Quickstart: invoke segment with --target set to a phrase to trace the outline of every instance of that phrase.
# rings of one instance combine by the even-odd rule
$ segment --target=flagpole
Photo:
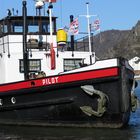
[[[52,4],[52,0],[49,0],[49,6],[48,7],[49,11],[49,15],[50,27],[50,49],[51,63],[51,70],[55,70],[56,65],[55,62],[55,53],[53,43],[53,31],[52,18],[52,11],[53,5]]]
[[[80,15],[78,16],[82,16],[87,18],[87,22],[88,26],[87,24],[88,31],[88,35],[89,47],[90,58],[90,62],[92,65],[92,54],[91,41],[91,37],[90,24],[90,18],[94,16],[98,16],[96,15],[89,15],[89,2],[86,3],[87,7],[87,14],[85,15]]]
[[[88,2],[86,3],[87,7],[87,19],[88,29],[88,33],[89,47],[89,53],[92,54],[91,43],[91,38],[90,25],[90,21],[89,8],[89,3]]]

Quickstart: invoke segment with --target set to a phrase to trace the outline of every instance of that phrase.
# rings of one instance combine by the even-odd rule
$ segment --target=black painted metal
[[[74,51],[74,35],[71,35],[71,51]],[[70,15],[70,23],[74,22],[73,21],[73,17],[74,19],[73,15]]]
[[[24,78],[25,80],[30,79],[28,77],[29,65],[28,56],[27,41],[27,21],[26,20],[27,14],[26,1],[24,0],[23,2],[23,6],[22,10],[23,14],[23,59],[24,73]]]
[[[0,106],[0,123],[16,124],[29,125],[46,125],[61,126],[96,127],[121,127],[128,123],[129,119],[131,106],[130,101],[130,96],[133,78],[134,74],[131,70],[126,68],[125,64],[121,58],[119,62],[120,69],[119,72],[119,76],[89,80],[84,80],[80,82],[76,82],[72,83],[51,85],[46,87],[33,88],[26,90],[21,90],[13,91],[5,93],[0,93],[0,96],[4,104]],[[91,106],[95,111],[97,108],[97,100],[98,100],[97,96],[91,96],[84,92],[80,87],[84,85],[93,85],[95,89],[100,90],[105,93],[108,97],[107,106],[107,110],[102,117],[90,116],[86,115],[80,108],[82,106]],[[13,96],[16,102],[13,104],[11,100]],[[3,123],[2,120],[6,120]]]

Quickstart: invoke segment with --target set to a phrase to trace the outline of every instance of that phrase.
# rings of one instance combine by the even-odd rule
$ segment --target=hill
[[[136,56],[140,56],[140,21],[138,21],[136,25],[130,30],[112,30],[101,32],[101,33],[94,36],[92,36],[93,42],[93,49],[96,53],[96,56],[103,59],[115,57],[126,57],[124,58],[130,59]]]

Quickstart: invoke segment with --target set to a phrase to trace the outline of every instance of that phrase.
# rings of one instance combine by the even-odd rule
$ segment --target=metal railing
[[[74,51],[83,51],[88,52],[89,51],[89,47],[88,36],[86,36],[81,38],[80,38],[74,41]],[[69,42],[71,41],[67,42],[66,46],[64,48],[65,51],[67,51],[71,50],[71,42]],[[93,44],[93,37],[91,37],[91,43],[92,51],[94,51]]]
[[[82,51],[87,52],[89,51],[89,47],[88,36],[86,36],[81,38],[80,38],[74,41],[74,51]],[[43,49],[43,50],[45,49],[46,51],[50,49],[50,47],[49,43],[45,41],[44,43],[43,41],[41,42],[35,40],[33,41],[28,40],[27,43],[27,48],[30,49],[41,49],[39,50]],[[63,46],[58,46],[58,51],[69,51],[73,50],[71,48],[71,43],[72,42],[68,41],[65,46],[61,47]],[[2,45],[4,49],[6,44],[9,46],[7,47],[11,47],[8,45],[13,44],[20,44],[24,42],[9,42],[9,40],[8,38],[6,42],[4,42],[4,39],[0,44],[1,47]],[[91,41],[92,51],[94,51],[93,37],[91,37]],[[9,38],[9,36],[6,37]]]

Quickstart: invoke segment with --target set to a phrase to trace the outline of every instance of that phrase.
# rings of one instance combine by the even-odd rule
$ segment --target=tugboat
[[[85,43],[85,40],[78,42],[66,42],[67,35],[63,29],[56,30],[56,17],[52,17],[52,3],[53,1],[49,0],[49,8],[48,6],[49,15],[47,16],[38,15],[34,16],[27,16],[26,0],[23,0],[22,5],[23,12],[22,16],[14,15],[11,14],[10,9],[7,17],[0,20],[0,89],[0,124],[17,125],[49,126],[80,127],[99,127],[120,128],[128,124],[130,113],[132,108],[131,103],[131,96],[135,83],[133,70],[126,59],[122,58],[114,58],[96,61],[95,53],[88,46],[89,41]],[[43,4],[38,1],[36,6],[38,11]],[[85,51],[81,51],[81,46],[83,47]],[[73,46],[78,46],[77,48]]]

